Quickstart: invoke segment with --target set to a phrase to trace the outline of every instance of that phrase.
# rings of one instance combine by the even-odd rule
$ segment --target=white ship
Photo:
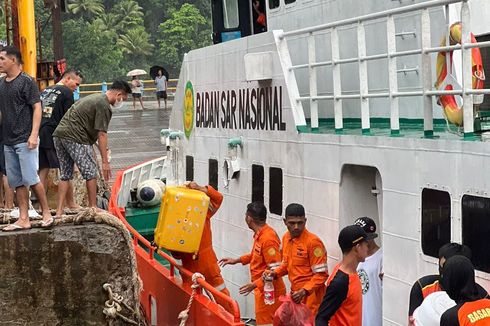
[[[320,236],[327,247],[330,271],[342,256],[337,241],[338,230],[361,216],[370,216],[377,222],[384,256],[383,307],[383,325],[406,325],[410,287],[422,275],[437,273],[437,251],[442,244],[451,241],[467,244],[472,250],[479,284],[490,290],[490,219],[490,145],[485,128],[490,101],[487,81],[482,89],[474,89],[472,47],[480,47],[483,65],[490,73],[490,0],[261,0],[261,6],[267,17],[267,31],[257,35],[256,15],[251,1],[213,0],[213,24],[215,45],[189,52],[183,61],[170,124],[171,130],[183,132],[178,143],[171,143],[172,159],[183,164],[170,164],[167,177],[179,181],[194,179],[199,183],[211,183],[226,196],[222,206],[213,220],[213,240],[218,256],[238,256],[250,250],[253,235],[244,222],[246,203],[263,199],[270,211],[268,222],[280,235],[287,231],[282,220],[286,205],[293,202],[303,203],[307,211],[307,228]],[[249,281],[248,267],[226,267],[222,272],[233,295],[240,305],[242,316],[253,316],[253,296],[243,297],[238,294],[238,288]],[[439,52],[454,49],[454,63],[446,66],[453,71],[442,86],[459,79],[452,92],[436,87],[436,59]],[[438,101],[439,95],[454,95],[463,119],[461,127],[448,122]],[[461,20],[462,40],[448,48],[440,40],[448,40],[449,26]],[[479,43],[471,43],[471,32]]]

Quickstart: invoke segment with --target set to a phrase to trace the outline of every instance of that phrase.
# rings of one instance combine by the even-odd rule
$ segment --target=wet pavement
[[[111,152],[111,162],[112,174],[111,185],[116,175],[116,172],[129,166],[164,155],[165,155],[165,148],[160,142],[159,132],[163,128],[168,128],[172,104],[169,100],[167,109],[158,109],[157,101],[145,101],[145,110],[140,110],[139,102],[137,105],[137,110],[133,110],[132,102],[128,101],[122,109],[114,112],[109,127],[108,135]]]

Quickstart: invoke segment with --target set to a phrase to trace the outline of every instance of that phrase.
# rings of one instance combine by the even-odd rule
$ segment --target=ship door
[[[213,42],[216,44],[262,32],[266,30],[266,25],[265,0],[212,0],[213,35]]]
[[[373,219],[377,226],[377,232],[379,236],[376,241],[380,246],[382,235],[382,210],[383,205],[382,182],[381,176],[378,170],[374,167],[355,165],[344,165],[342,169],[340,188],[340,223],[339,228],[342,228],[353,223],[358,217],[367,216]]]

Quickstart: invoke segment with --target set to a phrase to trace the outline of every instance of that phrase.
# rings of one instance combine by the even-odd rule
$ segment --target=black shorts
[[[60,168],[59,161],[55,149],[45,148],[40,147],[39,150],[39,167],[40,169],[47,168]]]
[[[140,93],[132,93],[132,97],[135,98],[141,98],[142,96],[142,94]]]
[[[156,93],[157,99],[160,98],[162,98],[166,100],[167,98],[167,92],[165,91],[157,91]]]

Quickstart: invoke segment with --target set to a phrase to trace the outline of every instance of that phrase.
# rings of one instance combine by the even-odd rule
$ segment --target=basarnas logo
[[[194,96],[193,85],[189,80],[186,84],[184,98],[183,120],[184,130],[185,135],[189,139],[192,132],[194,120]]]

